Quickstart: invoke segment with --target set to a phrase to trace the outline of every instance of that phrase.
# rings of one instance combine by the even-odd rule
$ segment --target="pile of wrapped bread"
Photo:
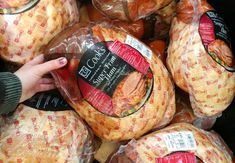
[[[172,162],[194,163],[198,162],[213,163],[231,163],[234,155],[220,136],[213,131],[205,131],[211,129],[222,112],[232,103],[235,95],[235,64],[231,48],[227,27],[224,21],[212,7],[204,0],[152,0],[117,1],[113,0],[93,0],[88,2],[71,0],[8,0],[0,1],[0,56],[8,69],[12,65],[21,66],[39,54],[43,53],[46,61],[60,57],[66,57],[68,61],[66,66],[51,72],[61,96],[70,109],[61,110],[58,105],[54,105],[52,110],[46,107],[52,95],[46,97],[46,102],[42,104],[42,98],[33,98],[18,106],[14,113],[0,117],[0,162],[67,162],[72,163],[97,161],[103,163],[142,163],[155,162],[159,163]],[[58,103],[55,99],[52,103]]]

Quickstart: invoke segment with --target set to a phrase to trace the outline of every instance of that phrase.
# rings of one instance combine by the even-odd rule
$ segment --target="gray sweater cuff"
[[[20,79],[14,74],[9,72],[1,72],[0,75],[0,89],[1,93],[0,102],[0,114],[6,114],[14,110],[17,106],[19,102],[21,95],[22,91],[22,87]]]

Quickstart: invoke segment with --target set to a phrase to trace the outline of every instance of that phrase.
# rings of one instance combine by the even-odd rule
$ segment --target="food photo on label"
[[[124,31],[105,22],[103,23],[89,23],[87,24],[79,23],[67,29],[56,37],[44,48],[44,52],[49,60],[61,56],[65,56],[68,61],[67,67],[51,72],[61,93],[68,102],[89,125],[92,128],[96,135],[106,140],[125,140],[140,136],[152,129],[169,123],[175,112],[175,99],[174,86],[171,80],[168,72],[162,62],[146,45]]]

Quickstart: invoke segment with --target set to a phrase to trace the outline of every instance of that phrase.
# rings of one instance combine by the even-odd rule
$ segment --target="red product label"
[[[79,64],[77,72],[78,78],[78,84],[83,97],[85,99],[95,108],[99,111],[107,115],[121,117],[126,116],[136,111],[144,104],[151,92],[152,84],[152,76],[150,75],[151,71],[149,67],[149,63],[145,59],[137,50],[129,46],[118,41],[113,42],[107,42],[105,43],[101,42],[96,44],[87,50],[82,57]],[[134,104],[128,105],[120,111],[114,110],[117,109],[113,100],[113,94],[120,89],[116,89],[124,79],[126,79],[132,72],[137,72],[142,74],[145,81],[146,85],[145,89],[147,90],[142,100],[136,100]],[[125,101],[129,102],[128,100]]]
[[[215,40],[214,27],[214,25],[212,21],[207,15],[203,15],[201,18],[199,26],[199,30],[203,43],[207,50],[209,44]]]
[[[199,23],[199,28],[198,30],[203,44],[209,56],[216,62],[222,66],[227,70],[233,72],[235,71],[235,64],[234,57],[230,48],[230,43],[229,30],[226,25],[223,19],[219,15],[217,12],[213,11],[206,11],[201,17]]]
[[[146,75],[149,68],[149,64],[138,51],[129,46],[118,41],[116,41],[109,45],[108,48],[109,50],[117,55],[133,67],[140,72]]]
[[[84,79],[78,78],[79,85],[82,86],[81,89],[80,89],[83,95],[83,96],[87,101],[101,112],[105,113],[112,116],[114,113],[112,103],[112,98],[100,90],[94,87],[83,80]]]
[[[171,155],[161,158],[156,158],[156,163],[197,163],[197,160],[195,155],[191,153],[177,152],[178,153],[169,154]]]

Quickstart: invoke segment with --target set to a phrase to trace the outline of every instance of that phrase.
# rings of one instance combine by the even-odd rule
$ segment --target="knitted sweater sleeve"
[[[22,91],[22,87],[21,82],[17,76],[12,73],[8,72],[0,72],[0,114],[6,114],[14,110],[17,106],[19,102],[21,95]]]

